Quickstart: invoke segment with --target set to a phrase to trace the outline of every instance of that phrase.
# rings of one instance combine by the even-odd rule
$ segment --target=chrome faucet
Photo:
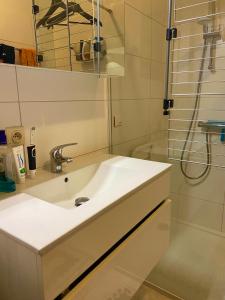
[[[65,144],[54,147],[50,152],[51,170],[54,173],[61,173],[62,171],[62,165],[64,162],[69,163],[73,161],[73,159],[69,157],[64,157],[62,153],[62,150],[66,147],[77,145],[77,143],[67,143],[69,144]]]

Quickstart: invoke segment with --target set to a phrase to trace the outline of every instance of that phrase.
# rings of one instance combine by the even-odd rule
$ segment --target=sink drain
[[[89,201],[90,199],[86,197],[79,197],[81,198],[77,198],[75,201],[75,207],[78,207]]]

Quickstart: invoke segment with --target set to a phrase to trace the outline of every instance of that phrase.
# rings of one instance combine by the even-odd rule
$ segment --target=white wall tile
[[[16,78],[15,67],[14,65],[10,65],[0,64],[0,76],[1,80],[0,91],[0,102],[17,102],[18,100],[18,96]]]
[[[78,142],[79,145],[65,150],[66,155],[75,156],[94,151],[108,146],[108,126],[107,128],[108,117],[106,105],[106,102],[102,101],[75,101],[73,102],[49,102],[21,103],[22,118],[23,124],[26,128],[26,133],[27,141],[29,141],[29,130],[32,126],[36,126],[36,138],[38,163],[39,167],[49,160],[49,151],[55,146],[61,144],[73,142]]]
[[[135,9],[139,11],[148,16],[152,15],[151,14],[151,0],[125,0],[125,3],[131,6]]]
[[[122,122],[122,126],[118,127],[113,130],[113,139],[115,144],[119,144],[129,140],[144,136],[150,133],[149,121],[150,111],[150,100],[143,100],[127,100],[113,101],[113,108],[112,115],[115,116],[119,115]]]
[[[133,0],[126,0],[125,13],[126,19],[125,34],[126,38],[125,73],[125,78],[120,78],[112,79],[112,99],[121,100],[125,101],[113,102],[113,114],[118,114],[124,124],[118,128],[113,128],[113,135],[114,153],[127,153],[128,156],[132,151],[132,138],[135,146],[138,139],[142,140],[143,134],[148,136],[148,141],[151,139],[155,151],[160,151],[160,153],[155,153],[152,157],[165,160],[166,146],[165,137],[161,138],[161,132],[167,129],[167,118],[162,116],[162,103],[164,88],[164,67],[163,62],[165,59],[165,27],[162,20],[167,13],[164,0],[159,2],[159,7],[154,7],[154,17],[151,11],[152,1],[146,0],[135,1]],[[147,100],[141,101],[139,100],[148,99],[148,107],[142,104]],[[126,100],[134,100],[135,100],[131,106],[131,102]]]
[[[151,63],[151,98],[154,98],[163,99],[164,93],[164,74],[165,68],[164,64],[152,60]]]
[[[179,208],[178,218],[184,221],[196,224],[211,229],[221,231],[222,218],[223,212],[223,205],[218,204],[206,201],[203,200],[192,196],[193,197],[184,197],[186,196],[179,195]]]
[[[164,131],[157,131],[153,132],[150,134],[152,147],[151,156],[151,160],[156,161],[158,161],[168,163],[168,133],[167,129],[166,131],[162,130]]]
[[[135,55],[141,57],[150,59],[151,55],[151,37],[150,33],[151,29],[151,20],[138,11],[127,5],[126,10],[126,23],[125,21],[126,34],[125,39],[126,43],[125,45],[126,53]]]
[[[149,142],[149,136],[144,136],[142,137],[138,137],[137,139],[133,139],[129,141],[127,141],[123,143],[115,145],[113,145],[113,153],[118,155],[129,156],[133,157],[134,151],[135,148],[139,146],[145,144]]]
[[[99,79],[96,75],[64,71],[46,69],[32,68],[23,67],[17,66],[18,82],[20,101],[61,101],[84,100],[101,100],[106,99],[107,95],[106,83],[106,79]]]
[[[161,62],[165,62],[166,58],[166,47],[165,30],[164,26],[153,20],[152,19],[151,26],[151,59],[152,59],[161,63]]]
[[[150,63],[148,60],[130,55],[126,55],[125,68],[125,77],[119,78],[112,78],[112,99],[148,99],[150,96]]]
[[[184,177],[181,173],[180,168],[180,164],[175,162],[173,166],[172,179],[172,184],[171,188],[174,193],[183,195],[189,197],[196,197],[203,200],[207,200],[207,201],[220,204],[224,204],[225,190],[224,181],[225,183],[225,173],[223,169],[217,168],[212,168],[210,174],[207,179],[203,181],[199,184],[190,184]],[[196,166],[192,166],[192,168],[188,170],[189,175],[195,176],[203,171],[198,165]]]
[[[161,99],[151,99],[150,104],[150,110],[149,114],[150,124],[150,129],[151,133],[154,133],[160,131],[167,130],[168,128],[168,118],[163,115],[163,109],[162,111],[163,104],[163,100]]]
[[[0,128],[3,129],[6,127],[13,126],[15,125],[16,126],[20,125],[20,116],[18,103],[1,103],[0,101]]]
[[[175,194],[171,193],[170,198],[172,201],[172,218],[178,218],[179,214],[179,203],[180,197]]]
[[[151,15],[153,19],[166,26],[167,25],[168,7],[168,1],[162,0],[151,0]]]
[[[222,227],[222,232],[225,233],[225,214],[223,213]]]

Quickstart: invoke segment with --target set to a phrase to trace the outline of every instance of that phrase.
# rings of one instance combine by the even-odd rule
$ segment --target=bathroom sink
[[[119,199],[145,182],[169,166],[154,162],[144,161],[136,159],[116,156],[116,157],[97,164],[94,164],[48,181],[30,188],[25,191],[28,194],[66,209],[77,209],[82,206],[90,205],[94,202],[100,205],[107,201],[108,204]]]
[[[170,186],[170,164],[147,161],[133,158],[106,155],[94,160],[86,160],[83,165],[78,160],[74,170],[57,176],[52,179],[28,189],[19,194],[0,202],[0,244],[1,248],[0,265],[5,280],[12,286],[16,287],[13,292],[7,286],[3,290],[0,281],[0,299],[14,299],[17,292],[20,297],[15,299],[31,300],[42,300],[59,299],[63,294],[63,299],[109,299],[116,295],[117,290],[128,291],[126,299],[130,299],[140,287],[147,276],[165,253],[169,244],[171,202],[168,198]],[[24,274],[19,279],[13,274]],[[102,290],[102,286],[111,288]],[[26,287],[30,284],[28,293]]]

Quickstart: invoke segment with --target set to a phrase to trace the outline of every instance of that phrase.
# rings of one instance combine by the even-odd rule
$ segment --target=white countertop
[[[120,187],[119,189],[112,188],[103,201],[90,201],[86,204],[78,208],[70,209],[66,209],[47,202],[29,195],[25,193],[21,193],[7,199],[0,201],[0,230],[20,242],[33,249],[33,251],[40,252],[53,243],[74,230],[79,226],[128,194],[133,192],[144,184],[153,180],[161,174],[169,170],[170,166],[169,164],[147,161],[139,160],[131,158],[115,157],[104,155],[100,158],[96,159],[104,164],[113,164],[117,167],[121,167],[129,169],[131,162],[138,174],[132,178],[128,177]],[[97,160],[89,159],[90,164]],[[84,164],[78,162],[77,165],[84,166]],[[85,164],[87,165],[87,160]]]

